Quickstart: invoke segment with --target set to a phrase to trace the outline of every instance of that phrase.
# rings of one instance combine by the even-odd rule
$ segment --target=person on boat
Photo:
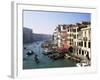
[[[39,63],[38,54],[37,56],[36,53],[34,58],[36,63],[38,64]]]

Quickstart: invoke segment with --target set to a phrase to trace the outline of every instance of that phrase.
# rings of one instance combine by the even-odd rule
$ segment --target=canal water
[[[25,47],[28,49],[23,49],[23,69],[30,69],[45,68],[51,68],[66,67],[75,67],[76,65],[76,63],[67,59],[63,59],[55,60],[50,59],[47,55],[44,55],[42,54],[43,50],[41,47],[41,44],[44,42],[41,41],[39,42],[37,42],[29,44],[24,44],[24,48]],[[38,55],[39,63],[37,64],[34,58],[36,56],[34,55],[30,56],[26,56],[26,54],[29,50],[33,50],[35,53],[36,54]]]

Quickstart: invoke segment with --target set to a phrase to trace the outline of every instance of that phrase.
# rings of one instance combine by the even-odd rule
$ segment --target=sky
[[[66,12],[54,12],[40,11],[33,11],[29,10],[31,11],[27,10],[24,10],[23,13],[23,21],[24,19],[23,23],[23,27],[25,27],[29,28],[33,30],[33,33],[48,34],[53,34],[54,30],[57,26],[59,24],[72,24],[81,23],[83,21],[91,21],[91,14],[89,13],[80,13]]]

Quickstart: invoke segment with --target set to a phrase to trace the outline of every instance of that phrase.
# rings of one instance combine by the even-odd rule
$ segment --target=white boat
[[[77,63],[76,66],[79,67],[84,67],[89,65],[86,63]]]

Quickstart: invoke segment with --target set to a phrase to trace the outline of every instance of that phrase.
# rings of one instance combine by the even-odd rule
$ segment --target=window
[[[84,47],[86,47],[86,40],[84,43]]]
[[[81,42],[81,46],[83,46],[83,42]]]
[[[71,39],[71,42],[73,42],[73,39]]]
[[[70,34],[71,37],[73,37],[73,34]]]
[[[83,46],[83,42],[79,42],[79,44],[78,42],[79,46],[83,47],[81,46]]]
[[[89,53],[87,50],[87,55],[86,56],[88,60],[90,60]]]
[[[73,32],[76,32],[76,29],[73,29]]]
[[[92,43],[88,42],[88,48],[90,48],[91,44]]]
[[[63,25],[63,29],[65,30],[66,29],[66,25]]]
[[[84,55],[84,51],[82,49],[82,55]]]
[[[80,30],[80,28],[77,28],[77,32],[81,31]]]
[[[76,39],[76,35],[73,35],[74,39]]]
[[[81,50],[79,48],[79,54],[81,54]]]
[[[83,46],[83,42],[79,42],[79,46]]]

